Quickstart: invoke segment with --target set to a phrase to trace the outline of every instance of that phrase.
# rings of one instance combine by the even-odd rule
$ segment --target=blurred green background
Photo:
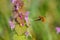
[[[32,21],[30,22],[33,30],[36,37],[34,38],[37,40],[60,40],[60,34],[58,34],[56,33],[56,29],[54,29],[58,26],[60,26],[60,0],[31,0],[30,6],[28,8],[29,12],[30,10],[29,18],[33,20],[37,18],[39,16],[45,16],[46,18],[46,22],[44,23],[41,21]],[[11,15],[12,10],[11,12],[12,8],[11,7],[11,0],[0,0],[0,40],[12,40],[11,34],[12,35],[14,35],[10,33],[13,32],[11,30],[8,23],[9,19],[9,18]]]

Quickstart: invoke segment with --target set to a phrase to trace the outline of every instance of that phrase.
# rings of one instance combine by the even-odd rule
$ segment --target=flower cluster
[[[23,27],[25,27],[25,28],[27,32],[26,26],[30,26],[29,25],[29,21],[28,14],[29,16],[29,11],[26,11],[24,8],[24,1],[20,0],[11,0],[13,7],[12,12],[12,16],[9,21],[10,26],[12,30],[15,29],[18,34],[19,34],[23,33],[25,31],[24,29]],[[20,30],[24,30],[23,32],[20,32],[22,31]],[[26,32],[25,33],[27,36],[28,34],[26,34]],[[17,26],[18,23],[19,26]],[[22,11],[21,12],[21,10],[22,10]],[[24,10],[25,10],[25,11],[24,12]],[[28,28],[29,27],[27,27],[27,28]]]
[[[14,21],[15,20],[16,23],[18,23],[20,26],[24,26],[24,23],[28,24],[28,15],[29,15],[29,11],[25,11],[25,13],[23,13],[23,10],[25,10],[23,9],[24,3],[22,0],[12,0],[12,4],[13,4],[12,16]],[[10,20],[11,23],[10,23],[11,29],[12,27],[15,28],[12,26],[12,24],[15,25],[13,24],[13,21]],[[22,9],[23,9],[23,10]],[[21,10],[22,10],[22,11]]]

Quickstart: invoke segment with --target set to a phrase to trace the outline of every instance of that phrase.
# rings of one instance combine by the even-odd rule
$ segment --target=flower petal
[[[56,27],[57,34],[58,33],[60,33],[60,27]]]
[[[14,23],[11,21],[9,21],[9,24],[11,28],[12,29],[16,28],[15,27]]]

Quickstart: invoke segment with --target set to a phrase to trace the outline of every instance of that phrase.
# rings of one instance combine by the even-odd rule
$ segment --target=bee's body
[[[45,17],[41,16],[39,16],[38,19],[34,20],[36,21],[40,21],[41,20],[43,22],[45,22]]]

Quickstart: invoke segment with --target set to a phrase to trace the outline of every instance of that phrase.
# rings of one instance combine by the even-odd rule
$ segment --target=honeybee
[[[46,21],[45,17],[41,16],[40,16],[34,21],[40,21],[40,19],[43,23],[44,22]]]

